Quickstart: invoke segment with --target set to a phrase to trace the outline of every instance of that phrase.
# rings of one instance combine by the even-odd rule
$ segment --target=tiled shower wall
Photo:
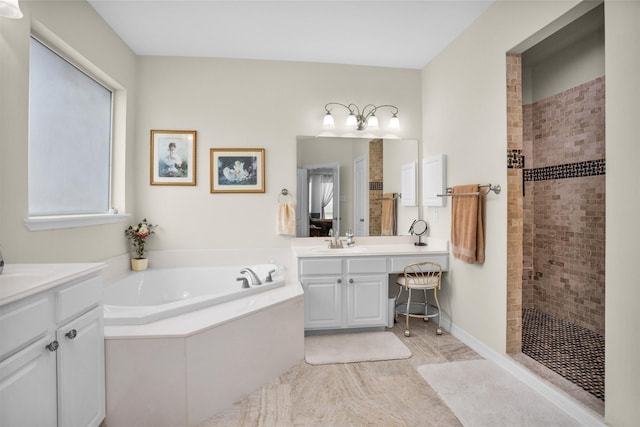
[[[522,304],[524,308],[536,308],[554,316],[570,321],[600,334],[604,334],[605,216],[605,78],[601,77],[535,103],[523,106],[524,197],[523,202],[523,267]]]
[[[369,235],[373,236],[377,236],[381,235],[382,202],[383,188],[383,139],[374,139],[369,142]]]

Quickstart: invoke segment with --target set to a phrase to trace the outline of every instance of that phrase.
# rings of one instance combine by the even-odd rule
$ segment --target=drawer
[[[53,303],[51,299],[48,295],[39,295],[37,296],[16,302],[0,307],[0,356],[0,360],[19,350],[28,344],[45,335],[50,328],[53,329]]]
[[[317,259],[304,259],[300,261],[299,275],[324,274],[342,274],[342,258],[319,258]]]
[[[443,271],[448,271],[448,254],[428,254],[430,255],[410,256],[405,256],[391,257],[390,260],[391,264],[390,269],[390,273],[402,273],[404,266],[415,263],[428,261],[437,263],[441,265]]]
[[[58,324],[70,318],[88,311],[93,307],[100,304],[102,296],[102,284],[100,276],[96,276],[64,288],[56,292],[56,303],[57,307],[56,320]]]
[[[347,273],[387,273],[387,258],[374,258],[370,257],[362,258],[350,258],[352,257],[346,259],[347,267]]]

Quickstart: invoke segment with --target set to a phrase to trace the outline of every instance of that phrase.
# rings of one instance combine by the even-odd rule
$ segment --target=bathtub
[[[256,265],[197,267],[155,268],[140,272],[131,272],[119,278],[105,287],[103,293],[104,321],[105,325],[141,325],[245,297],[280,287],[285,285],[284,267],[273,264],[260,264]],[[242,288],[242,282],[236,278],[248,276],[239,273],[245,267],[251,268],[263,283],[255,286],[249,277],[250,288]],[[264,281],[271,271],[272,282]]]

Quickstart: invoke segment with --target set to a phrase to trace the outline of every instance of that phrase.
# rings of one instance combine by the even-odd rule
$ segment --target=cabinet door
[[[342,290],[342,276],[320,276],[322,277],[303,278],[302,283],[304,295],[305,329],[317,329],[336,328],[341,326],[342,302],[341,292]]]
[[[42,338],[19,352],[0,362],[0,426],[53,426],[57,426],[56,388],[56,352],[47,350],[45,346],[53,340],[53,332]]]
[[[59,397],[58,406],[59,426],[72,427],[98,426],[104,418],[105,414],[104,343],[102,313],[102,307],[98,306],[89,312],[69,322],[57,330],[57,339],[60,344],[58,351],[58,389]]]
[[[347,323],[349,327],[364,327],[383,326],[387,324],[387,296],[388,292],[387,275],[364,275],[360,276],[352,275],[348,275],[346,284],[347,290]]]

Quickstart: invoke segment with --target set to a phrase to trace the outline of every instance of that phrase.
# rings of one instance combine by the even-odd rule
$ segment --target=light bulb
[[[367,122],[369,127],[372,127],[377,128],[379,125],[377,117],[376,118],[375,114],[371,114]]]
[[[333,127],[334,125],[334,119],[330,112],[327,112],[323,120],[323,125],[329,127]]]
[[[23,14],[19,7],[18,0],[0,0],[0,17],[4,17],[14,19],[19,19],[23,17]]]
[[[399,118],[398,118],[395,113],[390,120],[389,125],[390,128],[395,129],[399,129],[400,125]]]
[[[356,116],[352,113],[350,113],[347,118],[346,123],[347,127],[348,126],[354,127],[357,126],[357,120]]]

